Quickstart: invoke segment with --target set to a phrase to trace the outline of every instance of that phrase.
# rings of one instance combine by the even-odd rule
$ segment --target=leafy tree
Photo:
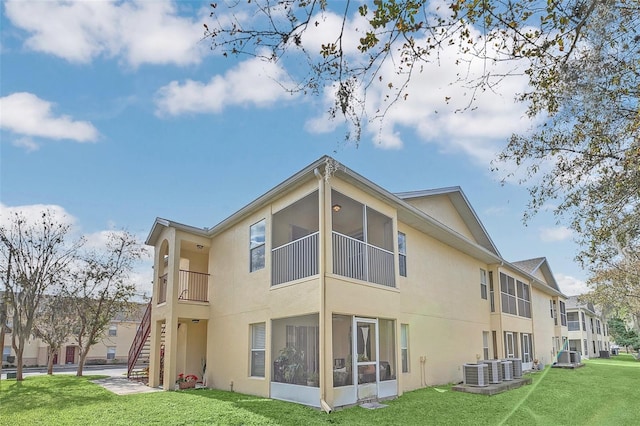
[[[65,290],[77,318],[77,325],[73,335],[80,349],[77,375],[82,377],[84,364],[90,348],[99,342],[111,321],[116,315],[128,312],[133,306],[130,302],[135,293],[135,287],[131,280],[130,275],[137,260],[141,258],[145,250],[131,233],[124,231],[108,233],[106,247],[103,251],[89,253],[83,258],[73,274],[72,278],[67,284]]]
[[[592,267],[593,272],[588,284],[592,290],[585,298],[593,303],[614,311],[617,315],[631,318],[636,326],[640,325],[640,251],[630,249],[611,243],[602,245],[615,248],[608,259],[604,259]]]
[[[497,87],[511,77],[527,78],[529,86],[516,98],[527,106],[532,126],[513,136],[492,166],[506,178],[514,178],[529,186],[530,201],[525,218],[550,207],[571,224],[583,249],[578,258],[595,270],[608,269],[617,244],[637,253],[640,242],[640,84],[640,3],[636,0],[513,0],[389,0],[330,2],[323,0],[255,0],[248,2],[212,3],[211,24],[204,25],[213,49],[229,56],[249,55],[279,64],[293,80],[283,83],[288,91],[332,96],[333,102],[328,112],[330,117],[343,117],[350,126],[349,139],[360,141],[362,124],[384,118],[390,107],[412,95],[411,78],[428,67],[437,67],[444,49],[457,48],[459,71],[454,78],[471,92],[470,109],[477,93]],[[480,75],[471,74],[471,65],[480,61],[483,67]],[[385,96],[366,96],[382,91]]]
[[[596,272],[616,270],[638,275],[638,261],[640,242],[640,115],[638,101],[640,94],[640,4],[636,1],[590,0],[576,3],[575,17],[580,25],[580,36],[571,40],[570,54],[560,60],[542,58],[540,72],[531,80],[533,90],[522,96],[530,105],[529,115],[541,117],[541,124],[531,133],[514,136],[500,157],[501,161],[528,164],[526,178],[535,178],[531,187],[530,214],[555,203],[554,213],[568,216],[582,248],[579,259]],[[635,278],[635,294],[640,296],[640,281]],[[635,266],[627,261],[635,257]]]
[[[43,298],[35,317],[33,329],[33,335],[41,340],[48,345],[47,351],[48,357],[47,374],[53,374],[53,364],[54,358],[71,335],[76,319],[75,313],[71,301],[61,295],[50,295]]]
[[[637,350],[640,346],[640,334],[635,330],[628,328],[623,320],[619,318],[614,318],[609,321],[609,329],[611,336],[613,336],[616,343],[625,348],[628,354],[630,347]]]
[[[0,226],[0,267],[5,278],[4,285],[12,318],[12,346],[16,354],[17,370],[17,380],[23,380],[23,353],[28,338],[32,335],[35,318],[42,299],[45,293],[59,287],[66,280],[69,265],[74,259],[83,241],[79,240],[69,243],[67,241],[69,225],[58,220],[52,210],[44,210],[36,221],[30,221],[20,212],[10,213],[4,224]]]

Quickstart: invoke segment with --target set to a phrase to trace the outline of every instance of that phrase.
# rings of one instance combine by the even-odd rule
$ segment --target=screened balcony
[[[568,331],[580,331],[580,322],[578,321],[568,321]]]
[[[568,314],[567,312],[568,327],[568,331],[581,331],[579,318],[577,312],[569,312]]]
[[[394,262],[393,252],[388,251],[365,243],[356,239],[334,232],[332,236],[333,252],[333,269],[335,274],[391,287],[395,287]]]
[[[332,190],[332,231],[333,273],[339,275],[395,288],[395,280],[393,242],[393,228],[392,219],[334,190]]]
[[[318,191],[310,194],[281,210],[273,215],[272,238],[274,249],[272,249],[272,286],[301,279],[318,274],[319,255],[318,250],[319,226],[318,199]]]

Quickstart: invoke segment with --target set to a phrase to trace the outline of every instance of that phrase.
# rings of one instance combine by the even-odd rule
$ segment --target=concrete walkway
[[[112,376],[104,379],[93,380],[92,382],[97,384],[114,393],[120,395],[125,395],[141,393],[157,392],[163,389],[149,387],[142,383],[137,381],[129,380],[125,377],[121,376]]]
[[[100,366],[92,365],[84,367],[84,375],[101,375],[108,376],[107,378],[95,380],[93,382],[118,395],[123,395],[161,391],[162,389],[149,387],[140,382],[126,379],[127,366],[115,365],[110,365]],[[77,365],[67,365],[65,366],[57,366],[54,369],[54,374],[75,374]],[[46,374],[46,368],[26,368],[22,371],[24,377],[41,375]],[[2,380],[6,380],[6,373],[15,371],[15,369],[3,369],[2,376]]]

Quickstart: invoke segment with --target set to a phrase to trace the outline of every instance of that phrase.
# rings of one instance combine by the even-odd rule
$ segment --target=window
[[[508,276],[502,273],[500,275],[501,288],[501,292],[502,312],[517,315],[516,291],[514,278]]]
[[[601,325],[600,320],[596,320],[596,330],[597,334],[601,334]]]
[[[4,346],[3,351],[2,357],[2,361],[6,362],[7,361],[7,357],[9,357],[11,353],[11,346]]]
[[[493,276],[493,272],[489,271],[489,279],[490,299],[490,308],[491,312],[495,312],[495,308],[494,289]]]
[[[117,326],[115,325],[110,325],[108,332],[108,336],[117,336]]]
[[[266,327],[265,323],[250,324],[251,333],[250,376],[255,377],[265,377],[265,351],[266,331]]]
[[[252,272],[265,268],[265,227],[266,221],[263,219],[250,227],[250,271]]]
[[[401,348],[402,370],[403,373],[409,373],[409,357],[408,338],[409,328],[408,324],[401,324],[401,342],[400,344]]]
[[[516,341],[514,337],[514,333],[510,332],[505,332],[505,358],[514,358],[516,353],[515,347],[515,343]]]
[[[107,347],[107,356],[106,354],[107,360],[113,360],[115,359],[116,351],[116,347],[114,346],[109,346],[111,347]]]
[[[522,342],[521,343],[522,352],[521,359],[523,363],[527,363],[532,362],[532,342],[531,335],[527,333],[522,333],[521,338]]]
[[[485,270],[481,269],[480,270],[480,280],[481,298],[487,300],[487,274]]]
[[[524,283],[520,281],[517,281],[517,287],[518,309],[518,315],[522,317],[531,318],[531,309],[530,294],[529,285]]]
[[[594,325],[593,318],[590,318],[590,327],[591,333],[594,333]]]
[[[483,331],[483,352],[484,360],[489,360],[489,332],[487,331]]]
[[[582,355],[588,356],[588,346],[587,339],[584,339],[583,341],[584,349],[584,354]]]
[[[404,233],[398,232],[398,240],[399,262],[399,274],[405,277],[407,276],[406,253],[406,236]]]
[[[554,320],[554,324],[557,325],[558,325],[557,316],[557,308],[556,301],[554,300],[551,301],[552,304],[551,309],[552,313],[552,317]]]
[[[563,326],[567,326],[567,317],[565,304],[563,301],[559,301],[560,308],[561,324]]]
[[[584,312],[581,312],[582,322],[582,329],[585,331],[587,331],[585,316]],[[585,347],[586,349],[586,346]]]

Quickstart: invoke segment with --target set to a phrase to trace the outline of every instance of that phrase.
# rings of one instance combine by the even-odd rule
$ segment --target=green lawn
[[[94,424],[125,425],[148,424],[177,425],[211,424],[238,425],[314,425],[318,424],[367,425],[573,425],[625,425],[640,424],[640,363],[633,360],[630,355],[622,354],[609,360],[586,360],[586,366],[576,370],[550,369],[532,374],[534,384],[491,397],[453,392],[446,386],[423,389],[407,393],[395,400],[387,402],[389,407],[372,411],[357,407],[337,411],[329,415],[300,405],[223,391],[199,390],[176,392],[161,392],[122,396],[117,396],[90,382],[95,376],[80,378],[68,375],[30,377],[21,383],[11,380],[0,382],[0,425],[90,425]]]

